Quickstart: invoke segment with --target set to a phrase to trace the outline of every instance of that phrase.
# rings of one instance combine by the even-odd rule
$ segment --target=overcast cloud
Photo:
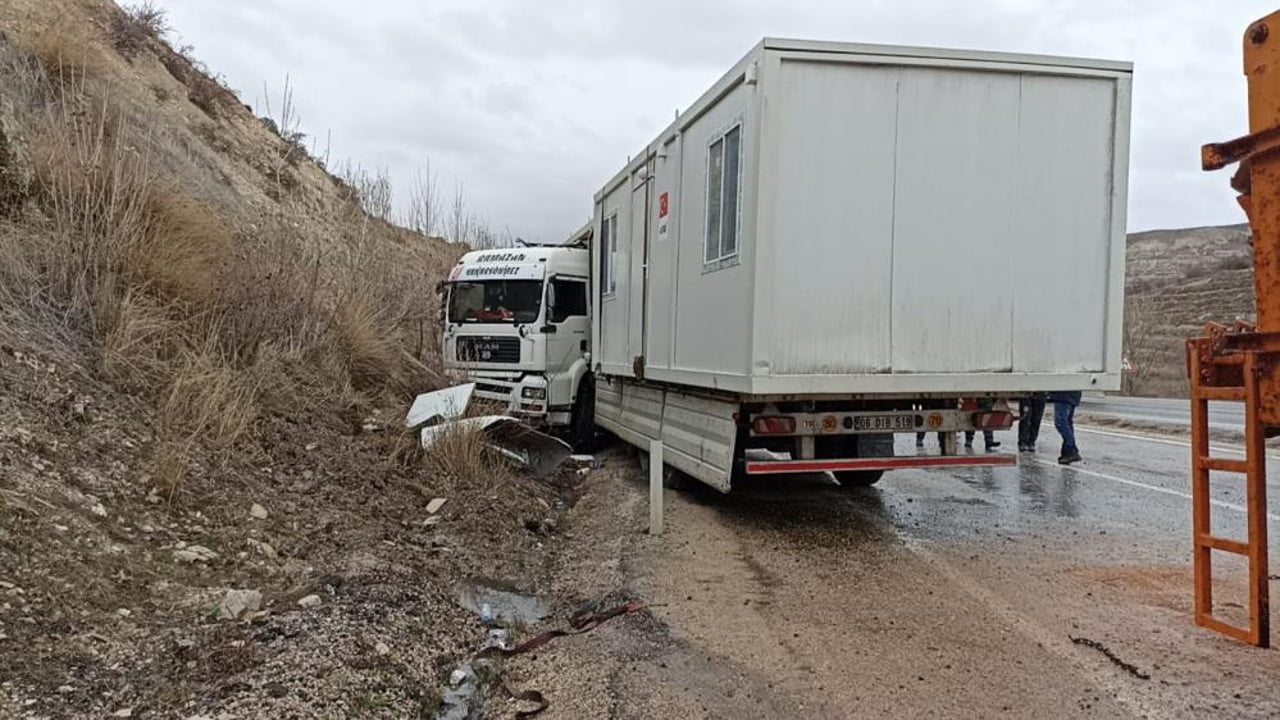
[[[1129,225],[1131,230],[1243,222],[1224,173],[1206,174],[1199,170],[1199,147],[1203,142],[1230,139],[1246,131],[1245,83],[1241,71],[1241,36],[1247,24],[1275,9],[1275,0],[1112,0],[853,0],[839,4],[824,0],[646,0],[362,0],[160,0],[184,42],[262,114],[265,83],[277,101],[286,72],[291,78],[304,132],[321,139],[332,133],[332,158],[389,170],[402,200],[415,170],[429,160],[446,192],[464,182],[468,205],[498,228],[526,238],[560,239],[585,221],[596,189],[762,37],[774,36],[1097,57],[1135,62]]]

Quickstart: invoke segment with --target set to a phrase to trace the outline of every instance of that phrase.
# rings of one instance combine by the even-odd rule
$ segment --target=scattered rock
[[[158,504],[162,502],[161,496],[153,489],[148,494],[145,498],[146,502],[150,504]]]
[[[254,613],[260,610],[263,597],[261,592],[256,590],[242,590],[230,589],[225,595],[218,608],[218,615],[220,619],[236,620],[246,612]]]
[[[430,514],[436,514],[447,501],[447,498],[434,498],[427,504],[426,511]]]
[[[13,583],[5,581],[0,581],[0,589],[9,590],[13,590],[18,587]]]
[[[175,550],[173,554],[176,559],[182,562],[208,562],[218,557],[218,553],[205,547],[198,545],[191,545],[181,549]]]
[[[423,527],[428,527],[436,525],[440,523],[443,517],[437,515],[428,518],[422,522]]]
[[[57,692],[60,694],[68,694],[74,692],[74,688],[69,685],[62,685],[57,688]]]
[[[133,708],[124,708],[113,713],[112,717],[123,718],[131,718],[133,715]]]
[[[265,507],[255,502],[251,507],[250,512],[250,516],[256,519],[265,520],[269,517],[269,514]]]
[[[449,680],[450,686],[457,687],[467,679],[467,673],[462,668],[457,668],[451,674]]]
[[[127,618],[132,615],[132,611],[126,608],[121,608],[116,611],[116,615],[122,618]]]
[[[387,656],[390,652],[390,647],[384,642],[379,641],[375,646],[375,652],[380,656]]]
[[[95,516],[102,517],[106,517],[108,514],[108,512],[103,504],[100,502],[93,505],[90,510]]]
[[[316,450],[319,446],[319,444],[314,442],[306,445],[305,447],[306,451],[310,452]]]
[[[266,542],[255,540],[257,539],[249,539],[248,544],[256,550],[260,554],[270,559],[278,559],[278,553],[272,545]]]
[[[319,595],[314,594],[303,597],[296,602],[301,608],[311,608],[319,606],[322,601]]]
[[[139,526],[139,530],[144,533],[150,534],[156,532],[156,530],[154,526],[147,524]]]

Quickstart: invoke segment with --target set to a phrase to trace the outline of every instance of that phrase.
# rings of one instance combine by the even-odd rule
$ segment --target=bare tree
[[[488,221],[476,214],[472,213],[468,222],[470,232],[469,243],[474,249],[491,249],[499,247],[498,237],[491,230]]]
[[[454,196],[450,208],[450,240],[454,242],[467,243],[471,238],[470,222],[471,218],[466,209],[463,183],[459,182],[455,186]]]
[[[411,230],[427,236],[434,236],[440,224],[442,211],[438,189],[438,180],[430,165],[429,157],[424,168],[419,168],[409,190],[409,203],[407,211],[406,224]]]
[[[339,169],[338,176],[350,188],[355,199],[369,216],[390,222],[393,214],[393,203],[394,197],[393,188],[387,169],[379,169],[371,173],[359,165],[353,165],[348,161]]]

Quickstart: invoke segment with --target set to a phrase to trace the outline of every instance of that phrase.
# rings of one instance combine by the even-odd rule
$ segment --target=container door
[[[629,348],[636,377],[643,377],[648,320],[650,232],[650,191],[652,184],[652,163],[648,162],[632,175],[631,223],[632,253],[632,286],[631,307],[639,309],[631,315],[629,329]]]

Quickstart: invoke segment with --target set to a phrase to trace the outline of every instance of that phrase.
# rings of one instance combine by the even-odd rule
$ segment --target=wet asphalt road
[[[842,490],[820,475],[753,481],[726,497],[707,490],[668,492],[667,535],[657,540],[637,534],[630,552],[602,564],[626,570],[628,591],[662,605],[651,610],[657,626],[620,623],[572,651],[578,674],[600,674],[610,697],[595,711],[578,707],[549,717],[598,716],[618,717],[1011,718],[1141,717],[1152,718],[1280,718],[1280,651],[1251,648],[1194,626],[1191,616],[1189,449],[1179,437],[1146,438],[1106,429],[1080,428],[1084,464],[1064,469],[1054,462],[1057,437],[1046,424],[1039,453],[1010,468],[892,472],[872,489]],[[1239,538],[1244,531],[1243,493],[1233,477],[1215,478],[1214,531]],[[1217,566],[1219,612],[1226,619],[1244,623],[1244,566],[1226,557]],[[625,498],[606,501],[634,531],[643,527],[644,480],[630,467],[617,470]],[[1270,482],[1270,533],[1280,534],[1280,489]],[[554,689],[559,674],[534,679]],[[1273,476],[1280,471],[1280,457],[1267,464]],[[909,435],[899,452],[914,452]],[[1229,456],[1236,450],[1223,445],[1214,451]]]
[[[1188,427],[1190,422],[1190,402],[1185,399],[1145,398],[1115,396],[1101,397],[1085,396],[1080,407],[1080,412],[1096,416],[1139,423],[1150,423],[1159,425]],[[1213,401],[1209,403],[1210,428],[1240,432],[1244,425],[1243,405],[1239,403]]]

